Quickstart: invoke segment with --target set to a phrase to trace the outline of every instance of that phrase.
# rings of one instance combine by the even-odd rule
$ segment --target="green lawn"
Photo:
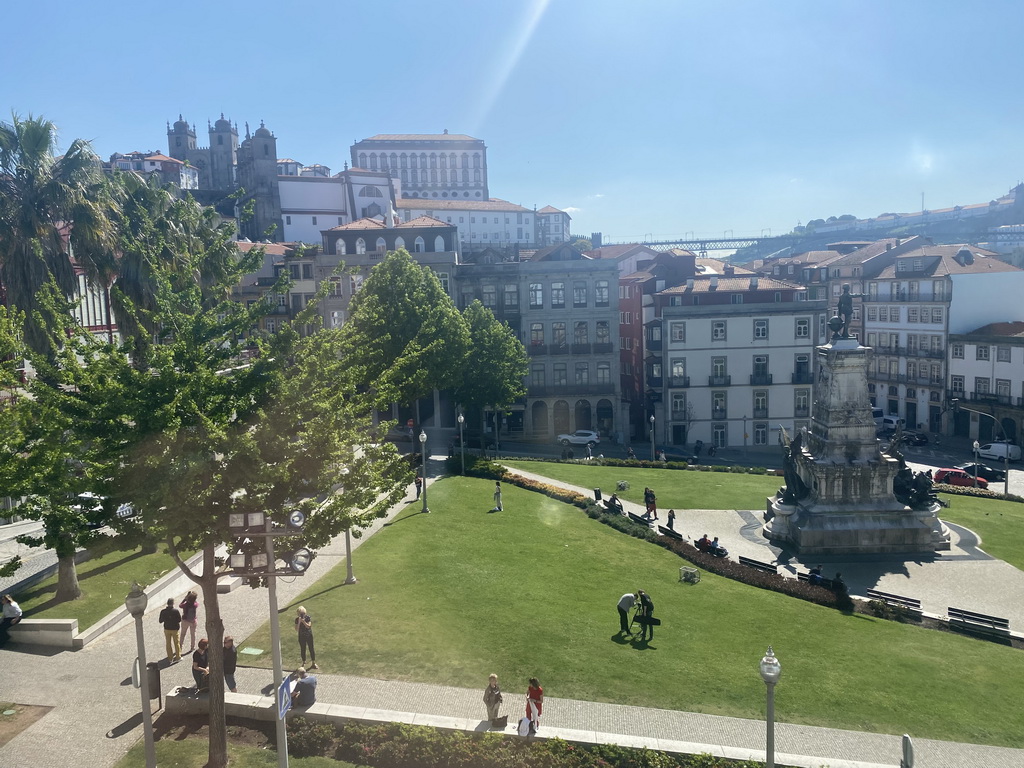
[[[159,740],[155,743],[157,763],[162,768],[203,768],[207,763],[209,745],[205,738]],[[255,747],[229,744],[229,761],[232,768],[277,768],[277,751]],[[289,756],[289,765],[293,768],[356,768],[353,764],[324,757],[297,758]],[[146,768],[144,744],[141,740],[116,764],[115,768]]]
[[[981,537],[981,546],[988,554],[1003,560],[1020,569],[1024,569],[1024,504],[1007,501],[975,497],[944,494],[943,498],[952,505],[939,513],[941,518],[970,529]]]
[[[644,486],[649,486],[655,491],[659,509],[765,509],[765,497],[775,493],[784,482],[781,477],[733,473],[659,469],[629,468],[564,463],[501,460],[501,464],[542,475],[589,489],[600,487],[606,497],[615,491],[618,480],[628,480],[631,489],[619,493],[619,497],[643,505]]]
[[[57,576],[53,576],[19,593],[15,598],[25,613],[25,618],[49,618],[78,619],[80,631],[84,630],[123,604],[134,580],[147,586],[176,566],[170,556],[162,551],[152,554],[143,554],[141,548],[101,553],[77,566],[79,582],[83,595],[79,600],[59,602],[55,599]]]
[[[431,515],[421,515],[413,504],[355,553],[356,586],[343,586],[346,571],[342,563],[283,611],[289,628],[295,605],[302,604],[315,616],[318,660],[324,672],[482,688],[492,670],[500,676],[509,710],[516,712],[530,676],[538,676],[549,695],[751,718],[763,718],[764,689],[756,664],[770,643],[784,667],[776,695],[776,712],[781,721],[1019,747],[1024,746],[1017,698],[1024,681],[1024,654],[1007,647],[961,636],[839,612],[707,574],[698,585],[679,584],[680,559],[661,548],[631,538],[587,518],[580,510],[514,487],[505,487],[503,513],[490,513],[492,482],[452,477],[430,488]],[[663,625],[650,645],[628,643],[618,637],[615,604],[621,594],[639,588],[650,590]],[[287,634],[284,647],[287,666],[298,664],[297,641]],[[242,645],[270,648],[266,626]],[[698,477],[696,473],[656,472],[657,476]],[[740,475],[715,475],[712,480],[746,480]],[[269,666],[269,653],[255,662]]]

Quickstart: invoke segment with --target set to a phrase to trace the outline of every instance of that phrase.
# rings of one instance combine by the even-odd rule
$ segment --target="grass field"
[[[190,738],[177,740],[163,739],[156,742],[155,747],[157,763],[162,768],[203,768],[207,765],[208,749],[208,741],[204,738]],[[278,764],[277,751],[245,745],[229,744],[229,761],[232,768],[275,768]],[[324,757],[297,758],[289,755],[289,765],[293,768],[356,768],[353,764]],[[146,768],[144,745],[141,740],[116,764],[115,768]]]
[[[25,613],[25,618],[47,618],[78,619],[80,631],[84,630],[124,603],[133,581],[149,585],[176,566],[170,556],[162,551],[146,555],[138,548],[133,550],[101,553],[77,566],[78,578],[83,595],[79,600],[59,602],[55,599],[57,579],[55,575],[19,593],[15,598]]]
[[[952,503],[950,507],[939,512],[941,518],[970,529],[981,537],[981,546],[988,554],[1003,560],[1019,569],[1024,569],[1024,504],[999,500],[944,494],[943,497]]]
[[[776,714],[781,721],[1022,747],[1018,697],[1024,681],[1024,654],[998,644],[832,610],[707,574],[697,586],[678,583],[678,557],[590,520],[577,509],[511,486],[505,488],[503,513],[490,513],[492,482],[452,477],[431,487],[429,516],[412,505],[355,553],[358,584],[345,587],[343,563],[282,611],[289,619],[300,602],[315,616],[318,661],[325,672],[483,688],[489,671],[499,673],[508,703],[524,692],[529,676],[538,676],[548,695],[752,718],[763,718],[764,690],[756,664],[771,643],[784,668],[776,693]],[[650,591],[663,624],[649,645],[620,638],[615,603],[622,593],[639,588]],[[285,664],[298,664],[297,641],[285,636]],[[269,648],[266,627],[242,644]],[[703,479],[699,473],[654,472],[660,478],[671,475]],[[746,481],[745,476],[713,475],[711,481]],[[647,481],[629,476],[635,490]],[[268,653],[256,663],[270,665]]]

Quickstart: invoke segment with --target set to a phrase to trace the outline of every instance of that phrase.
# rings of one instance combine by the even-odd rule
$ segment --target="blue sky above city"
[[[0,119],[32,113],[56,122],[64,145],[73,138],[90,138],[98,154],[166,149],[166,123],[184,114],[205,141],[207,122],[221,115],[255,130],[262,119],[278,138],[279,155],[340,170],[354,141],[380,133],[466,133],[487,141],[490,194],[528,207],[552,205],[572,213],[575,234],[599,231],[613,241],[703,236],[778,234],[812,218],[921,210],[950,206],[991,200],[1024,179],[1024,105],[1019,48],[1024,6],[1011,0],[969,4],[946,1],[724,2],[564,0],[436,0],[432,2],[108,2],[93,4],[59,1],[4,6],[5,38],[0,51]]]

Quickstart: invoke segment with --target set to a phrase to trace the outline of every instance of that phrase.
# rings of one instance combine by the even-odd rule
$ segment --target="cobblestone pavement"
[[[21,768],[28,765],[68,765],[104,768],[111,766],[142,736],[138,691],[130,686],[130,667],[135,655],[135,637],[131,626],[112,632],[77,652],[38,652],[13,644],[0,650],[0,700],[48,706],[54,710],[0,749],[0,768]],[[636,738],[653,737],[691,743],[695,750],[717,751],[721,747],[747,749],[753,758],[764,750],[764,725],[759,721],[563,699],[547,698],[543,726],[564,734],[598,732],[600,739],[625,744]],[[471,718],[481,716],[480,692],[437,685],[383,681],[338,675],[322,675],[317,696],[323,702],[394,711]],[[795,756],[791,763],[808,766],[896,765],[900,757],[899,737],[779,723],[776,729],[776,749],[782,763],[784,754]],[[1018,768],[1024,764],[1024,751],[926,740],[914,740],[919,768],[958,768],[983,764],[987,768]],[[242,588],[221,597],[226,629],[237,637],[247,636],[267,619],[267,592]],[[305,577],[279,581],[279,604],[285,604],[344,559],[344,536],[321,551]],[[722,526],[717,532],[729,548],[745,540],[742,531],[750,523],[732,513],[714,513]],[[163,658],[163,637],[155,616],[161,606],[154,606],[145,617],[147,656],[150,661]],[[239,690],[255,692],[272,685],[272,672],[263,669],[239,668]],[[162,690],[192,683],[188,664],[182,663],[162,670]],[[689,516],[698,528],[702,518],[685,511],[677,522],[690,534]],[[514,720],[520,706],[516,696],[507,695],[507,710]],[[387,521],[379,519],[363,538],[352,541],[355,548]],[[391,511],[392,515],[405,507],[401,503]]]

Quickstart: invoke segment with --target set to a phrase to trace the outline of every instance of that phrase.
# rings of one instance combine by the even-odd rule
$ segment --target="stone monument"
[[[931,481],[922,473],[911,472],[898,449],[901,433],[896,433],[886,454],[880,451],[867,388],[867,372],[871,351],[847,331],[853,296],[845,289],[840,314],[830,319],[831,342],[816,348],[817,377],[811,429],[789,438],[783,429],[785,486],[768,501],[763,535],[775,544],[800,555],[837,555],[871,553],[925,553],[949,549],[950,534],[938,517],[939,504],[931,493]]]

